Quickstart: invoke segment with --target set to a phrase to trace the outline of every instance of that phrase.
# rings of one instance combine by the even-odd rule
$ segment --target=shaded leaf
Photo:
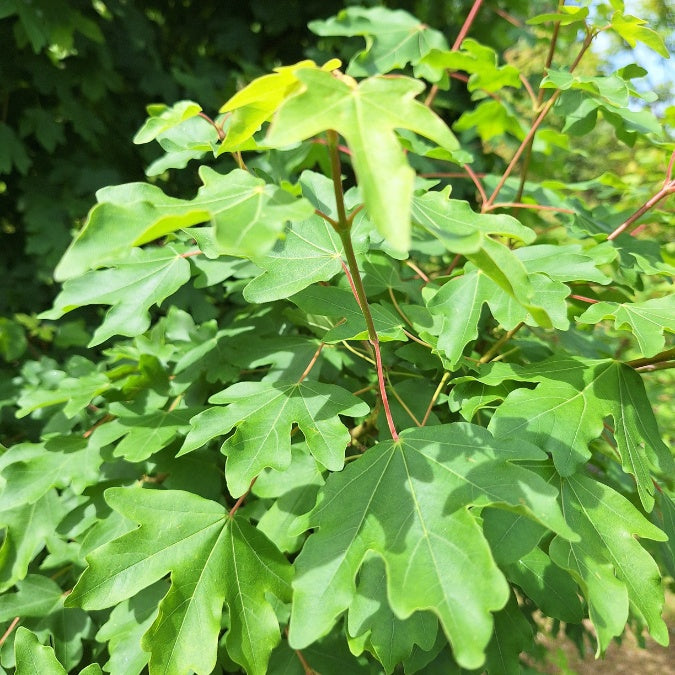
[[[236,432],[223,443],[222,450],[227,456],[226,477],[230,493],[237,498],[247,490],[252,479],[266,467],[282,470],[288,467],[291,461],[291,427],[296,423],[304,436],[311,453],[323,466],[336,472],[343,467],[345,449],[350,440],[349,431],[339,419],[339,415],[362,416],[369,412],[369,406],[339,386],[305,380],[301,382],[240,382],[211,397],[210,402],[229,405],[208,409],[191,420],[191,429],[178,455],[184,454],[200,447],[213,438],[227,434],[236,426]]]
[[[530,516],[567,536],[574,536],[563,524],[554,491],[525,469],[507,461],[525,455],[533,458],[541,453],[531,445],[496,443],[483,428],[460,423],[405,430],[398,442],[381,442],[339,473],[330,475],[310,522],[318,531],[310,536],[296,562],[297,572],[289,638],[293,647],[302,648],[329,631],[339,615],[353,603],[356,575],[368,550],[376,552],[387,566],[387,597],[395,615],[402,620],[419,610],[430,610],[439,617],[458,662],[465,667],[479,667],[484,661],[484,651],[492,632],[491,612],[505,606],[509,588],[494,562],[480,528],[467,506],[495,504]]]
[[[171,587],[160,604],[159,614],[144,637],[144,647],[151,651],[150,671],[211,673],[216,663],[216,653],[223,603],[229,607],[230,626],[225,638],[229,655],[252,674],[264,675],[271,650],[280,640],[279,627],[273,610],[264,597],[268,592],[285,601],[290,600],[290,566],[264,536],[240,518],[231,519],[221,505],[189,493],[177,491],[153,491],[136,488],[112,488],[106,492],[106,499],[113,508],[141,526],[137,529],[97,549],[88,556],[88,567],[67,600],[67,605],[93,609],[109,607],[129,598],[171,572]]]

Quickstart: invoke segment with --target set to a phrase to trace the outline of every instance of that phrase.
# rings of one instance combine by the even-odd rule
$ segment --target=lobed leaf
[[[118,512],[141,526],[87,555],[88,566],[67,600],[67,606],[80,606],[86,609],[99,609],[119,604],[171,572],[171,587],[159,605],[159,613],[144,637],[144,647],[151,652],[150,672],[194,672],[200,675],[208,675],[214,669],[223,603],[228,605],[230,622],[225,638],[229,655],[252,675],[264,675],[271,651],[280,639],[278,621],[265,596],[269,592],[283,601],[290,600],[290,565],[264,536],[243,520],[229,517],[221,505],[183,491],[154,491],[137,488],[111,488],[106,493],[106,500]]]
[[[341,613],[354,602],[356,574],[369,550],[381,557],[387,568],[387,594],[393,613],[402,620],[419,610],[429,610],[438,616],[459,664],[467,668],[479,667],[485,660],[484,652],[492,633],[492,612],[503,607],[508,598],[508,586],[492,558],[489,547],[469,506],[493,504],[528,515],[565,536],[575,536],[564,523],[556,499],[556,491],[535,475],[510,461],[518,458],[542,456],[534,446],[495,442],[483,428],[461,423],[405,430],[397,442],[383,442],[368,450],[365,455],[328,479],[309,525],[319,530],[310,536],[297,559],[289,638],[292,646],[301,649],[329,631]]]

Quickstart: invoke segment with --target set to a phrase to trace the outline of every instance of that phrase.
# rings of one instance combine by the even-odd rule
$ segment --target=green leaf
[[[296,72],[302,69],[314,69],[318,68],[314,61],[304,60],[290,66],[275,67],[274,73],[257,78],[227,101],[220,109],[220,113],[232,113],[228,127],[226,137],[221,146],[221,152],[243,149],[244,145],[253,135],[274,113],[283,102],[287,98],[301,87]],[[338,59],[330,59],[320,70],[331,71],[340,67],[341,63]]]
[[[432,49],[447,49],[447,43],[441,32],[432,29],[408,13],[402,10],[393,10],[383,7],[349,7],[339,12],[337,16],[321,21],[310,22],[309,29],[321,36],[364,36],[367,46],[352,58],[346,72],[353,77],[365,77],[403,68],[410,63],[414,65]]]
[[[150,116],[136,134],[133,140],[134,143],[139,144],[147,143],[155,139],[162,134],[185,121],[197,115],[202,111],[202,107],[193,101],[185,100],[176,103],[170,107],[163,104],[148,106],[147,111]]]
[[[135,336],[144,332],[151,325],[148,310],[152,305],[160,303],[190,279],[190,264],[172,246],[162,248],[146,249],[130,249],[129,260],[117,262],[115,268],[89,272],[78,278],[69,280],[55,300],[53,309],[41,314],[41,318],[56,319],[77,308],[93,304],[112,305],[103,322],[97,329],[88,346],[95,346],[115,335]]]
[[[540,14],[525,21],[529,25],[537,25],[549,22],[558,22],[561,26],[565,26],[580,22],[584,22],[589,12],[588,7],[581,7],[568,5],[560,7],[560,12]]]
[[[481,140],[485,143],[496,137],[509,134],[520,141],[524,138],[527,130],[520,120],[519,116],[502,102],[490,99],[479,103],[475,108],[465,111],[453,125],[454,130],[468,133],[472,136],[478,135]]]
[[[355,577],[368,550],[382,557],[387,569],[387,594],[393,613],[404,620],[417,610],[430,610],[438,616],[460,664],[471,669],[484,663],[484,651],[492,632],[491,612],[505,606],[509,589],[490,554],[489,547],[469,506],[492,504],[526,514],[565,536],[574,536],[563,523],[554,490],[525,469],[509,462],[512,458],[542,456],[534,446],[495,442],[484,429],[463,423],[405,430],[398,442],[381,442],[339,473],[330,476],[311,519],[311,526],[319,530],[310,536],[297,559],[289,639],[292,646],[301,649],[329,631],[340,614],[352,604],[355,592]]]
[[[165,582],[159,581],[119,604],[112,611],[109,617],[96,634],[96,641],[106,644],[110,658],[104,666],[106,672],[114,673],[119,672],[128,675],[139,675],[148,663],[151,654],[141,648],[142,636],[156,619],[159,602],[167,590]]]
[[[4,540],[0,549],[0,592],[12,587],[17,581],[25,578],[28,571],[28,566],[44,547],[47,537],[53,534],[65,514],[65,508],[57,496],[55,490],[51,490],[33,503],[15,506],[0,513],[0,526],[5,529]]]
[[[259,255],[272,246],[282,231],[285,219],[305,219],[312,211],[308,203],[293,199],[290,194],[237,168],[224,176],[203,165],[198,172],[203,184],[193,200],[185,200],[167,196],[157,186],[141,183],[132,183],[104,188],[97,192],[97,204],[90,212],[84,227],[73,241],[55,270],[55,276],[59,281],[78,276],[90,269],[126,258],[131,248],[157,239],[177,230],[205,222],[214,223],[220,253],[235,255]]]
[[[598,654],[603,653],[612,638],[622,633],[627,619],[629,604],[643,616],[654,639],[665,646],[668,642],[668,630],[661,616],[664,600],[658,567],[653,559],[635,538],[641,537],[659,541],[665,540],[666,535],[644,518],[628,500],[608,486],[587,476],[578,474],[559,481],[565,516],[571,528],[581,536],[579,542],[572,542],[556,537],[550,545],[549,554],[555,563],[572,574],[581,584],[589,605],[590,616],[598,636]]]
[[[343,135],[352,151],[351,159],[369,216],[380,233],[398,250],[407,250],[410,239],[410,212],[414,178],[414,172],[408,163],[395,133],[394,128],[409,129],[432,140],[450,152],[459,149],[459,143],[440,118],[414,98],[423,91],[424,83],[404,77],[391,78],[375,77],[357,82],[346,76],[338,78],[322,71],[302,70],[296,74],[304,86],[303,91],[287,100],[279,109],[268,131],[267,142],[276,148],[291,145],[331,129]]]
[[[100,609],[117,604],[171,573],[171,588],[160,604],[159,614],[144,637],[144,648],[151,650],[150,671],[210,674],[216,663],[216,653],[223,603],[229,607],[230,625],[224,640],[230,657],[254,675],[264,675],[271,651],[280,639],[278,622],[271,606],[264,597],[269,592],[283,601],[289,601],[291,567],[264,536],[240,518],[231,519],[221,505],[186,492],[112,488],[106,492],[106,500],[117,511],[141,526],[137,529],[97,549],[87,557],[89,565],[66,601],[69,606],[81,606],[86,609]]]
[[[16,675],[66,675],[66,671],[56,658],[53,648],[48,646],[42,646],[35,635],[25,627],[19,626],[14,643],[16,666]]]
[[[643,356],[651,357],[663,350],[665,342],[664,332],[675,333],[675,296],[669,295],[663,297],[635,303],[629,303],[601,302],[591,305],[581,316],[577,317],[577,322],[584,324],[596,324],[600,321],[607,319],[614,319],[614,328],[621,330],[630,330],[635,336]]]
[[[655,31],[645,26],[646,21],[630,15],[624,15],[622,11],[618,11],[613,14],[611,21],[611,26],[633,49],[639,41],[666,59],[670,58],[668,50],[659,34]]]
[[[343,467],[345,449],[350,440],[349,432],[337,415],[362,416],[369,412],[369,406],[339,386],[305,380],[301,382],[239,382],[210,398],[210,402],[228,406],[209,409],[191,419],[192,428],[179,452],[179,456],[202,446],[211,439],[226,434],[236,427],[236,432],[223,443],[222,450],[227,456],[226,477],[230,493],[236,497],[246,492],[252,479],[266,467],[282,470],[288,467],[291,461],[291,427],[296,423],[304,436],[311,453],[323,466],[336,472]]]
[[[106,425],[106,442],[109,443],[121,438],[113,453],[114,457],[122,457],[131,462],[141,462],[169,445],[180,435],[187,433],[190,419],[196,415],[199,409],[191,408],[181,408],[173,410],[157,410],[153,412],[142,414],[136,414],[127,406],[118,404],[111,408],[111,413],[118,416]]]
[[[383,666],[386,674],[392,673],[396,665],[409,657],[415,644],[424,650],[432,649],[438,629],[438,622],[435,616],[429,612],[415,612],[409,617],[402,620],[396,617],[389,606],[386,589],[386,573],[381,558],[373,557],[365,560],[360,570],[355,597],[348,611],[347,630],[350,636],[357,637],[367,633],[366,648],[372,652]]]
[[[320,338],[323,342],[332,343],[348,340],[369,340],[368,332],[364,316],[351,291],[334,287],[314,285],[290,297],[289,300],[309,314],[335,318],[334,326]],[[376,331],[381,341],[402,340],[408,340],[403,332],[404,321],[394,311],[379,303],[369,303]]]
[[[557,471],[563,476],[571,476],[590,456],[589,443],[601,435],[605,419],[610,415],[614,423],[614,435],[624,471],[635,476],[639,495],[645,509],[650,511],[654,502],[654,487],[650,471],[655,470],[666,474],[675,468],[672,458],[661,438],[641,378],[632,368],[611,360],[594,360],[576,359],[554,359],[527,367],[494,364],[489,370],[489,376],[476,378],[485,384],[506,379],[539,383],[535,389],[517,389],[509,394],[493,415],[488,428],[498,437],[523,438],[552,453]]]
[[[495,92],[505,87],[519,88],[522,86],[519,69],[510,64],[499,66],[497,54],[494,50],[470,38],[466,38],[462,43],[460,50],[449,50],[433,49],[422,58],[416,70],[417,75],[434,82],[445,79],[447,70],[455,71],[461,70],[470,74],[467,86],[468,90],[472,92],[478,90]]]
[[[49,615],[52,611],[62,600],[63,592],[55,581],[47,577],[36,574],[30,574],[16,583],[17,592],[3,594],[0,598],[0,622],[10,622],[14,617],[19,616],[23,618],[35,617],[40,618]]]
[[[519,655],[533,645],[533,634],[532,627],[519,608],[518,601],[512,591],[505,607],[494,615],[494,633],[486,651],[486,671],[491,675],[520,675],[522,671]]]
[[[515,562],[506,567],[506,574],[510,581],[518,585],[537,605],[546,615],[568,623],[580,623],[584,617],[583,607],[578,597],[578,586],[567,572],[556,565],[545,552],[536,547]]]
[[[2,488],[0,492],[0,511],[13,508],[23,504],[33,504],[54,487],[62,488],[71,487],[76,494],[80,494],[87,486],[96,484],[100,476],[99,468],[103,460],[97,447],[89,445],[85,439],[74,436],[56,436],[43,443],[26,443],[14,445],[0,457],[0,476],[2,480]]]
[[[467,264],[463,275],[446,283],[428,302],[429,309],[433,315],[440,317],[441,321],[437,347],[448,360],[450,369],[454,367],[459,361],[467,344],[478,336],[478,324],[484,304],[488,304],[494,317],[506,330],[512,330],[520,321],[532,326],[545,321],[564,331],[569,326],[565,301],[570,292],[567,286],[539,273],[529,274],[517,257],[502,245],[492,241],[495,247],[499,246],[505,249],[503,259],[511,260],[510,275],[504,275],[504,270],[510,269],[505,264],[488,267],[483,261],[479,261],[493,273],[494,269],[499,269],[514,293],[518,293],[520,297],[513,298],[489,278],[487,273]],[[528,294],[528,288],[532,296],[523,298],[523,291]],[[521,279],[527,280],[519,285]]]
[[[414,196],[412,204],[412,222],[441,243],[449,252],[465,255],[478,252],[490,234],[510,237],[527,244],[532,243],[536,237],[535,231],[522,225],[513,217],[502,214],[479,214],[472,210],[468,202],[450,198],[451,189],[449,185],[441,191],[429,191],[420,196]]]
[[[13,361],[21,356],[25,351],[27,347],[27,342],[24,330],[20,324],[5,317],[0,317],[0,356],[7,362]]]

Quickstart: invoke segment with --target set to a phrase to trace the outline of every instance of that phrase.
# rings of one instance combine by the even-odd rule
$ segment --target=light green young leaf
[[[88,346],[95,346],[115,335],[135,336],[144,332],[150,324],[149,308],[155,304],[159,305],[165,298],[171,295],[190,279],[190,264],[171,245],[163,248],[141,249],[131,249],[127,260],[117,262],[115,268],[91,271],[78,278],[68,280],[54,302],[54,309],[41,313],[40,318],[56,319],[77,308],[93,304],[112,305],[103,322],[96,330]]]
[[[584,21],[588,15],[589,11],[588,7],[581,7],[568,5],[560,7],[560,12],[540,14],[525,21],[529,25],[537,25],[549,22],[558,22],[561,26],[565,26]]]
[[[581,316],[577,317],[577,322],[584,324],[595,324],[606,319],[614,319],[614,328],[621,330],[629,330],[634,334],[643,356],[648,357],[653,356],[663,350],[665,342],[664,332],[675,333],[675,296],[670,295],[642,302],[630,303],[601,302],[591,305]]]
[[[230,624],[225,640],[229,656],[253,675],[264,675],[270,653],[281,637],[275,612],[265,597],[268,592],[283,601],[290,601],[291,567],[274,546],[257,530],[240,518],[230,518],[222,506],[187,492],[112,488],[106,491],[106,500],[118,512],[139,524],[139,528],[97,549],[87,557],[89,565],[66,601],[68,606],[80,606],[86,609],[99,609],[119,604],[171,572],[171,587],[161,603],[159,614],[144,637],[144,648],[151,651],[150,671],[184,673],[193,671],[199,675],[209,675],[215,666],[223,603],[228,605]]]
[[[133,140],[134,143],[139,144],[147,143],[155,139],[162,134],[185,121],[199,114],[202,110],[200,105],[192,101],[184,100],[176,103],[170,107],[163,104],[159,104],[148,106],[147,111],[150,116],[136,134]]]
[[[60,281],[81,275],[88,270],[127,258],[130,249],[162,237],[174,231],[209,221],[215,226],[216,238],[221,253],[244,256],[259,255],[272,246],[283,229],[284,221],[288,219],[301,220],[313,213],[310,205],[302,200],[294,200],[290,194],[237,168],[224,176],[203,165],[198,172],[203,183],[194,200],[185,200],[167,196],[156,186],[143,183],[133,183],[103,188],[97,192],[97,204],[90,212],[84,227],[69,247],[55,270],[55,277]]]
[[[332,471],[339,471],[343,466],[345,449],[350,440],[349,431],[339,419],[339,415],[359,417],[369,413],[368,405],[337,385],[305,380],[299,383],[284,381],[240,382],[211,397],[209,402],[227,406],[208,409],[191,420],[192,428],[179,452],[179,456],[201,447],[211,439],[226,434],[236,426],[236,432],[223,443],[222,450],[227,456],[226,479],[231,494],[236,497],[246,492],[252,479],[267,467],[283,470],[291,463],[291,427],[296,424],[304,435],[310,452],[322,465]]]
[[[409,166],[394,129],[398,128],[409,129],[432,140],[450,152],[459,149],[459,143],[443,121],[415,98],[424,88],[423,83],[406,77],[389,78],[373,77],[358,83],[347,76],[337,77],[321,71],[301,70],[296,75],[305,86],[303,91],[287,100],[279,109],[268,131],[267,142],[274,147],[287,146],[332,129],[343,135],[352,151],[352,162],[368,214],[380,233],[399,250],[407,250],[410,239],[410,211],[415,171]]]
[[[327,20],[310,22],[309,29],[321,36],[364,36],[367,46],[352,58],[346,72],[353,77],[365,77],[389,72],[396,69],[401,69],[410,63],[414,65],[433,48],[441,50],[448,48],[443,34],[430,28],[408,13],[402,10],[393,10],[383,7],[348,7]]]
[[[564,524],[556,499],[556,491],[532,473],[508,460],[541,457],[540,451],[529,444],[496,443],[485,429],[462,423],[404,430],[398,442],[381,442],[339,473],[332,474],[320,494],[319,504],[311,516],[311,527],[319,529],[310,536],[297,559],[289,639],[292,646],[301,649],[329,631],[341,613],[353,604],[356,590],[355,578],[369,550],[382,557],[387,569],[387,597],[394,614],[402,620],[419,610],[429,610],[438,616],[460,665],[469,669],[481,666],[485,659],[484,651],[492,633],[491,612],[504,606],[508,598],[508,586],[492,558],[489,547],[469,506],[493,504],[528,515],[564,536],[575,536]]]
[[[433,82],[443,80],[447,81],[447,70],[455,71],[461,70],[470,74],[467,86],[469,91],[483,90],[490,92],[495,92],[505,87],[520,88],[522,84],[518,68],[510,64],[499,66],[497,54],[494,50],[470,38],[466,38],[462,43],[460,50],[432,49],[421,60],[415,71],[416,75]]]
[[[611,22],[612,27],[633,49],[639,41],[666,59],[670,58],[668,50],[659,34],[652,29],[646,26],[647,22],[643,20],[630,15],[624,15],[622,11],[618,11],[613,14]]]
[[[475,108],[465,111],[453,125],[454,130],[460,132],[466,132],[472,136],[477,136],[485,143],[496,137],[502,136],[507,133],[519,140],[524,138],[527,130],[516,113],[500,101],[489,99],[478,104]]]
[[[641,546],[636,536],[662,542],[667,536],[643,517],[628,500],[608,486],[585,475],[577,474],[560,480],[560,488],[566,520],[572,529],[580,535],[580,541],[572,542],[556,537],[550,545],[549,554],[555,563],[572,574],[580,582],[589,605],[590,615],[598,636],[598,654],[603,653],[613,637],[622,634],[627,620],[629,604],[643,616],[654,639],[665,646],[668,642],[668,630],[661,617],[664,601],[663,590],[657,565],[647,551]]]
[[[367,650],[373,653],[384,668],[385,673],[391,674],[397,665],[409,657],[415,644],[425,651],[431,649],[435,641],[438,628],[437,618],[431,612],[416,612],[406,619],[400,619],[392,612],[387,598],[386,573],[382,560],[377,557],[368,557],[364,562],[359,572],[355,598],[348,610],[347,629],[349,635],[354,638],[368,635],[365,642]]]
[[[283,102],[287,98],[301,87],[296,75],[298,70],[319,68],[313,60],[304,60],[290,66],[275,67],[274,73],[257,78],[227,101],[220,109],[220,113],[231,113],[226,137],[221,146],[220,153],[241,150],[263,123],[269,119]],[[341,66],[340,59],[331,59],[320,68],[329,72]]]
[[[654,503],[654,488],[651,469],[667,474],[675,468],[673,459],[659,434],[655,418],[640,376],[631,368],[612,360],[595,361],[576,358],[553,360],[528,366],[513,366],[509,364],[495,364],[489,368],[489,376],[476,379],[491,384],[496,378],[541,383],[534,389],[518,389],[510,393],[493,415],[488,428],[499,438],[521,437],[551,453],[557,470],[562,476],[572,475],[590,456],[589,443],[601,435],[605,419],[610,415],[614,424],[614,435],[624,471],[635,476],[639,495],[645,509],[650,512]]]
[[[327,343],[333,343],[345,340],[368,340],[368,332],[364,316],[351,292],[341,288],[313,285],[288,299],[309,314],[334,318],[334,326],[320,338]],[[399,315],[382,304],[369,303],[375,328],[381,341],[401,340],[406,341],[407,339],[402,329],[405,324]]]

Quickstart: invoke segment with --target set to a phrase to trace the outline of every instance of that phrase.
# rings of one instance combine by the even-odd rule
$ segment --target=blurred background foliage
[[[20,430],[12,414],[20,384],[50,377],[68,357],[83,349],[88,340],[86,311],[56,326],[36,319],[58,292],[50,274],[93,202],[95,190],[106,185],[146,179],[144,169],[162,152],[157,145],[134,145],[131,140],[145,118],[147,104],[193,99],[212,115],[239,87],[272,68],[308,57],[320,61],[352,54],[363,38],[315,37],[306,26],[312,20],[328,18],[350,4],[404,9],[443,32],[451,45],[471,5],[471,0],[392,0],[387,2],[330,0],[251,0],[247,2],[203,0],[0,0],[0,158],[0,265],[4,274],[0,303],[0,442],[10,444],[32,432],[24,419]],[[560,181],[578,183],[602,175],[606,190],[596,198],[614,200],[627,191],[649,195],[663,178],[663,152],[640,141],[632,148],[618,142],[610,125],[603,121],[576,147],[557,147],[554,137],[533,153],[528,180],[552,175],[551,163],[555,161]],[[556,9],[554,0],[485,0],[469,35],[496,50],[503,62],[513,59],[536,88],[548,47],[549,29],[538,31],[524,24],[529,15]],[[504,130],[488,140],[470,128],[461,137],[466,146],[482,145],[473,168],[478,172],[498,172],[507,162],[520,139]],[[475,105],[464,83],[453,81],[450,89],[440,93],[435,103],[450,124]],[[666,0],[643,0],[637,8],[672,48],[673,9]],[[631,50],[617,37],[611,37],[583,64],[593,73],[599,67],[610,73],[617,53]],[[190,194],[198,184],[196,173],[168,171],[151,179],[173,194]],[[649,84],[657,90],[659,111],[673,131],[675,115],[668,78],[656,76]],[[533,116],[526,97],[519,91],[507,102],[525,126]],[[562,31],[556,53],[566,58],[580,37],[573,27]],[[171,301],[192,310],[201,301],[201,319],[211,318],[205,301],[178,295]],[[472,200],[474,188],[466,179],[453,184],[454,196]],[[225,154],[215,165],[227,171],[232,160]]]

